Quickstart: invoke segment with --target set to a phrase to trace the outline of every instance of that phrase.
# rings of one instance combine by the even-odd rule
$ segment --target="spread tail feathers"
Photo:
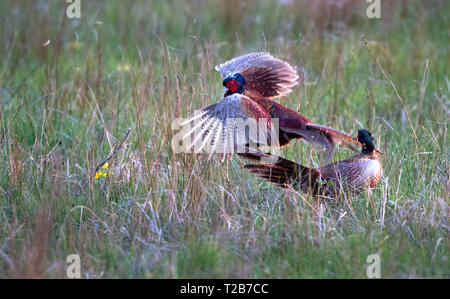
[[[258,164],[248,164],[244,166],[247,169],[252,173],[278,186],[286,188],[292,186],[295,188],[300,189],[304,192],[308,192],[308,189],[312,189],[313,193],[316,193],[318,186],[317,178],[319,178],[319,174],[317,170],[313,168],[309,168],[283,158],[264,153],[259,152],[257,153],[250,153],[240,154],[240,156],[250,160],[258,162]]]

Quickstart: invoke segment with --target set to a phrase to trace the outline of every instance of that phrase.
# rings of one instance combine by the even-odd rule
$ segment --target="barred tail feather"
[[[318,188],[318,182],[319,174],[316,169],[307,167],[286,159],[263,153],[247,153],[239,155],[242,157],[259,163],[257,164],[248,164],[243,167],[247,169],[252,173],[278,186],[286,188],[290,186],[301,190],[306,193],[311,188],[313,193],[316,193]],[[272,161],[269,163],[266,161]]]

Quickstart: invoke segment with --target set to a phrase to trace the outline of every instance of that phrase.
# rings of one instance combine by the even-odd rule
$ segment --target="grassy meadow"
[[[369,19],[366,15],[367,1],[234,1],[93,1],[81,0],[81,19],[69,19],[66,15],[67,1],[47,1],[3,0],[0,6],[0,278],[66,278],[67,255],[80,254],[82,278],[366,278],[367,256],[375,253],[381,257],[381,278],[450,278],[450,173],[449,147],[450,85],[450,1],[381,1],[381,19]],[[222,80],[214,66],[235,56],[252,51],[266,51],[296,66],[302,80],[289,96],[279,99],[280,103],[298,111],[315,122],[356,135],[357,129],[366,128],[374,134],[376,146],[385,154],[383,179],[370,194],[347,195],[332,201],[321,201],[293,190],[275,187],[242,169],[245,162],[237,157],[222,164],[216,156],[208,161],[206,155],[174,154],[171,147],[172,121],[222,98]],[[323,165],[325,154],[302,141],[293,141],[290,146],[282,149],[282,156],[308,166]],[[130,128],[129,136],[109,163],[108,175],[94,178],[95,169],[124,138]],[[353,152],[338,146],[333,159],[337,161],[352,156]]]

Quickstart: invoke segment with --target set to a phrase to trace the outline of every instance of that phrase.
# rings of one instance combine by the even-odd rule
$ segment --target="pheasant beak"
[[[382,152],[378,150],[375,150],[375,152],[376,152],[384,157],[386,157],[386,155]]]

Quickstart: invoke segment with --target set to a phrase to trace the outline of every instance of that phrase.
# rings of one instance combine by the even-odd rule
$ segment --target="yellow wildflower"
[[[130,65],[128,64],[120,65],[120,63],[117,67],[117,71],[125,71],[129,72],[131,69]]]
[[[68,47],[71,49],[78,50],[82,49],[83,45],[82,43],[74,41],[72,41],[68,43]]]
[[[96,172],[94,178],[97,179],[102,175],[102,173],[100,170]]]
[[[102,168],[98,170],[95,174],[94,178],[97,179],[101,177],[106,177],[107,175],[111,175],[111,173],[113,172],[109,171],[102,172],[102,169],[108,169],[109,165],[109,163],[107,162],[105,163],[100,167]]]

